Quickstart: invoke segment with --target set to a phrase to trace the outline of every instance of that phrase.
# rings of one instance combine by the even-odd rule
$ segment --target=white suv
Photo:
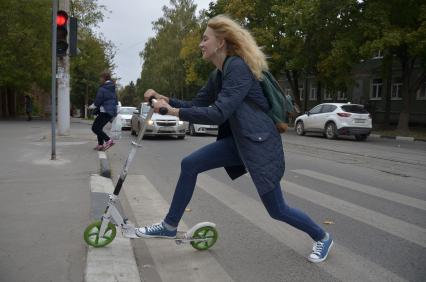
[[[340,135],[354,135],[357,141],[362,141],[366,140],[372,129],[372,120],[370,115],[363,105],[347,103],[324,103],[316,106],[304,114],[296,118],[295,123],[296,133],[299,135],[303,135],[307,132],[317,132],[322,133],[329,139],[333,139]]]

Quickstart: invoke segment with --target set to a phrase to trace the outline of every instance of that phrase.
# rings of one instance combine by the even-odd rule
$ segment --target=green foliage
[[[79,40],[78,44],[80,52],[78,56],[72,58],[70,70],[71,74],[71,100],[73,105],[80,108],[91,101],[93,101],[100,83],[99,76],[102,71],[106,69],[112,69],[112,58],[108,55],[110,47],[108,43],[97,37],[89,31],[84,29],[79,32]]]
[[[201,29],[195,15],[196,7],[192,0],[170,0],[170,7],[163,6],[163,16],[153,23],[153,27],[156,32],[156,36],[149,39],[140,55],[143,60],[141,78],[136,82],[138,96],[139,94],[140,98],[147,89],[152,88],[161,93],[168,96],[182,98],[188,98],[194,95],[194,88],[200,86],[204,77],[207,67],[205,63],[200,60],[200,52],[196,50],[201,36]]]
[[[87,0],[73,0],[71,7],[71,12],[78,20],[79,25],[78,36],[78,48],[81,52],[76,56],[71,58],[71,64],[70,68],[71,78],[71,103],[78,108],[83,108],[84,105],[93,101],[100,83],[99,78],[100,73],[105,70],[113,70],[114,66],[113,61],[115,53],[113,44],[105,40],[101,35],[97,35],[93,33],[92,28],[96,27],[103,19],[104,6],[98,6],[97,1]]]
[[[50,96],[51,80],[51,9],[52,1],[47,0],[29,1],[1,0],[0,5],[0,25],[4,28],[0,35],[0,87],[16,92],[30,91],[31,87],[40,88],[46,97]],[[87,0],[74,0],[71,4],[71,15],[77,17],[79,22],[78,39],[78,47],[81,52],[78,56],[71,59],[71,99],[74,106],[80,107],[84,101],[83,96],[89,92],[94,95],[99,82],[99,73],[105,69],[113,69],[112,61],[114,56],[113,45],[95,34],[90,30],[97,25],[103,18],[104,6],[98,6],[97,1]]]
[[[419,0],[265,0],[218,0],[210,5],[209,9],[197,19],[193,18],[192,1],[170,1],[172,8],[163,8],[164,16],[154,23],[154,28],[157,32],[156,36],[148,41],[141,55],[144,61],[141,79],[136,83],[139,96],[148,88],[153,88],[167,95],[182,97],[186,97],[185,91],[200,86],[204,82],[211,67],[200,59],[198,41],[205,28],[208,19],[219,14],[228,14],[250,30],[267,56],[270,69],[275,75],[285,75],[290,83],[295,97],[296,103],[300,104],[298,89],[302,84],[298,81],[300,77],[314,75],[320,85],[330,91],[345,90],[354,84],[352,71],[360,61],[369,59],[379,50],[397,57],[403,69],[404,84],[408,88],[407,93],[414,95],[417,88],[426,81],[426,4]],[[410,81],[413,65],[418,62],[422,64],[423,70],[415,81]],[[409,100],[408,94],[404,98],[404,103]],[[409,105],[404,107],[405,111],[409,111]]]
[[[7,87],[19,91],[26,91],[34,82],[43,89],[47,90],[50,86],[50,33],[45,31],[50,30],[51,23],[50,18],[50,1],[45,0],[41,1],[25,1],[3,0],[0,3],[0,24],[3,29],[0,35],[0,87]]]
[[[141,101],[137,96],[135,83],[134,85],[133,81],[131,81],[128,85],[118,91],[118,97],[123,107],[124,106],[138,106]]]

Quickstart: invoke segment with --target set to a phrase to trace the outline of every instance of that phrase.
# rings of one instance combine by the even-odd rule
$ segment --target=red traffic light
[[[68,14],[64,11],[60,10],[62,11],[58,11],[56,19],[56,22],[57,26],[62,26],[66,25],[68,18]]]

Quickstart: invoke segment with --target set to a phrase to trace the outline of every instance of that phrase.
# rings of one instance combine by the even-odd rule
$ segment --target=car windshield
[[[345,112],[361,114],[368,114],[368,111],[361,105],[344,105],[340,107],[345,111]]]
[[[128,107],[130,108],[121,108],[119,112],[121,114],[133,114],[133,112],[134,112],[136,108],[132,107]]]

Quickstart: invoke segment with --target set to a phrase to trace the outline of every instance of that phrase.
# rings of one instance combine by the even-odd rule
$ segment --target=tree
[[[397,128],[399,132],[406,133],[409,129],[409,118],[411,105],[411,101],[417,91],[426,80],[426,69],[425,65],[426,61],[426,3],[416,0],[394,0],[390,1],[380,0],[367,0],[362,3],[363,15],[362,25],[365,36],[364,44],[360,47],[363,54],[369,55],[380,50],[389,53],[389,56],[395,56],[401,65],[402,73],[402,92],[403,106],[399,116],[398,124]],[[415,67],[419,65],[422,67],[419,72],[415,74]]]
[[[73,0],[71,7],[71,11],[72,15],[78,18],[79,25],[78,38],[78,47],[80,51],[77,57],[72,57],[70,70],[71,74],[71,101],[74,106],[84,111],[84,106],[89,104],[89,101],[93,101],[99,84],[99,76],[102,71],[107,70],[113,71],[114,67],[113,61],[115,53],[115,48],[112,42],[105,40],[101,35],[97,35],[91,30],[95,27],[103,20],[103,14],[106,10],[104,6],[98,6],[97,1],[87,0]]]
[[[139,103],[140,102],[136,92],[136,87],[133,81],[130,82],[130,83],[118,92],[118,96],[123,106],[137,106]]]
[[[140,55],[144,62],[142,68],[140,84],[136,83],[138,91],[144,91],[142,89],[154,88],[160,92],[173,97],[185,98],[187,95],[186,73],[183,60],[180,56],[183,39],[196,28],[196,20],[195,15],[196,5],[194,5],[192,0],[170,0],[170,8],[163,6],[163,16],[153,23],[156,36],[149,39]],[[138,92],[138,96],[143,94]]]
[[[107,70],[112,70],[113,66],[112,61],[113,55],[110,55],[111,47],[108,43],[97,37],[88,30],[83,29],[79,33],[79,46],[80,52],[78,56],[72,58],[70,70],[71,74],[71,101],[74,106],[84,111],[84,106],[93,101],[99,86],[99,76],[102,71]]]

